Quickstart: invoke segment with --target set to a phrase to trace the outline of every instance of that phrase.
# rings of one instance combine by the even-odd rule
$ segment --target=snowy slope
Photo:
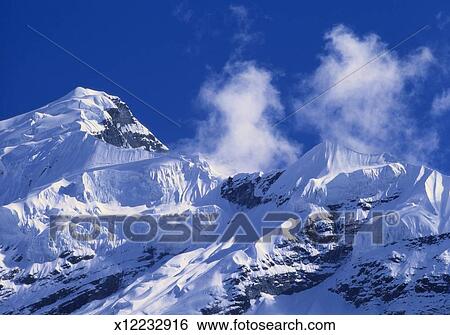
[[[167,147],[163,144],[136,119],[120,99],[101,92],[81,88],[77,88],[65,96],[37,110],[0,122],[0,182],[3,186],[3,191],[0,197],[0,204],[4,204],[25,196],[34,188],[38,188],[55,181],[58,178],[98,166],[124,163],[155,157],[155,152],[168,151]],[[117,150],[117,147],[126,148],[137,148],[137,150]]]
[[[102,92],[78,88],[66,96],[38,110],[0,122],[0,313],[40,314],[93,313],[111,314],[148,313],[164,314],[321,313],[347,314],[352,313],[450,313],[450,237],[449,206],[450,178],[427,167],[408,164],[385,154],[364,155],[330,142],[319,144],[286,169],[237,175],[222,179],[213,173],[206,162],[196,156],[183,156],[173,153],[136,119],[123,101]],[[270,222],[271,227],[282,234],[267,241],[259,236],[244,242],[232,237],[210,243],[132,243],[119,232],[111,237],[104,226],[97,240],[76,242],[63,230],[55,241],[50,239],[49,222],[51,215],[119,215],[152,214],[161,215],[209,213],[213,210],[219,213],[217,232],[227,230],[236,213],[245,213],[259,233],[266,211],[281,211],[295,214],[299,221]],[[370,236],[357,231],[381,218],[384,222],[382,243],[374,244]],[[343,229],[349,229],[355,236],[353,244],[340,238]],[[286,235],[286,226],[302,221],[294,235]],[[389,222],[384,213],[397,212],[395,223]],[[352,215],[352,221],[342,221],[344,212]],[[321,234],[319,242],[313,232]]]

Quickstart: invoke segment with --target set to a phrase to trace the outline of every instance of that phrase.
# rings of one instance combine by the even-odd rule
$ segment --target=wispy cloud
[[[231,56],[231,58],[237,58],[241,57],[244,50],[249,46],[254,43],[261,42],[263,39],[263,35],[260,33],[252,30],[253,19],[250,17],[248,9],[242,5],[230,5],[229,9],[232,17],[236,24],[236,30],[233,36],[233,42],[235,43],[235,47],[234,51]]]
[[[447,13],[440,11],[436,16],[437,27],[441,30],[445,29],[450,23],[450,17]]]
[[[450,111],[450,89],[445,89],[442,93],[438,95],[433,99],[431,111],[432,115],[436,116],[440,116]]]
[[[270,71],[258,66],[253,62],[240,62],[227,65],[222,72],[208,79],[201,88],[199,96],[204,107],[210,111],[209,119],[202,123],[198,130],[197,143],[216,169],[225,174],[232,174],[236,172],[253,172],[282,166],[293,161],[296,157],[299,147],[291,143],[272,127],[272,123],[275,118],[280,117],[283,112],[283,107],[280,102],[279,93],[272,83],[272,75]]]
[[[332,140],[363,152],[388,151],[419,159],[436,149],[438,139],[435,132],[423,132],[408,113],[408,97],[412,94],[411,87],[414,87],[414,82],[425,77],[434,57],[428,48],[420,48],[402,58],[394,53],[387,53],[368,66],[357,72],[298,113],[299,122],[305,126],[312,126],[319,131],[322,138]],[[301,93],[297,103],[301,105],[306,100],[319,94],[352,71],[387,50],[387,46],[375,33],[360,37],[343,25],[338,25],[325,34],[325,51],[320,57],[320,63],[317,69],[301,83]],[[410,152],[404,152],[408,147]]]
[[[173,11],[173,15],[179,20],[184,23],[189,23],[194,15],[194,11],[191,9],[186,1],[182,1],[176,5]]]

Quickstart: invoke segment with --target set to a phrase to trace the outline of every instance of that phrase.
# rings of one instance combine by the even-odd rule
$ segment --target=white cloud
[[[433,132],[422,132],[408,113],[407,99],[415,82],[425,76],[430,65],[434,60],[429,48],[421,48],[403,58],[393,53],[388,53],[356,72],[309,105],[298,112],[299,121],[304,125],[312,126],[319,131],[322,138],[338,142],[359,151],[366,152],[388,151],[395,154],[400,152],[417,158],[435,149],[437,145],[437,135]],[[387,50],[385,45],[377,35],[371,34],[361,37],[357,36],[343,24],[335,27],[325,35],[325,53],[320,56],[320,64],[313,74],[301,84],[302,96],[296,103],[299,105],[318,95],[343,78]],[[410,148],[412,152],[405,152],[405,148]]]
[[[227,65],[222,73],[206,81],[200,91],[199,97],[204,106],[211,111],[209,119],[200,125],[198,132],[197,141],[205,156],[211,161],[213,166],[222,173],[229,174],[237,172],[253,172],[278,167],[291,162],[295,159],[299,147],[290,143],[272,126],[273,120],[283,114],[283,108],[280,102],[279,93],[272,83],[272,74],[267,70],[257,66],[252,62],[240,62]]]
[[[433,99],[431,111],[432,115],[436,116],[440,116],[449,111],[450,111],[450,89],[447,89]]]

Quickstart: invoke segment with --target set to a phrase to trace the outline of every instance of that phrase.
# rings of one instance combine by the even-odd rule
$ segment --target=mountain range
[[[362,154],[332,142],[318,144],[291,165],[277,170],[224,176],[218,173],[198,154],[181,154],[172,151],[134,117],[129,107],[118,96],[79,87],[61,98],[41,108],[0,122],[0,314],[450,314],[450,178],[424,165],[410,164],[387,154]],[[56,217],[150,216],[155,217],[210,217],[216,215],[213,226],[222,238],[209,241],[186,240],[168,243],[155,239],[143,242],[132,241],[120,227],[112,232],[107,226],[101,225],[97,237],[85,240],[75,238],[69,230],[61,229],[52,235],[52,221]],[[226,236],[239,218],[251,223],[251,230],[262,234],[242,240],[244,224],[236,234]],[[89,232],[90,228],[80,222],[75,227],[81,232]],[[267,213],[278,214],[278,220],[267,220]],[[191,234],[195,229],[195,221],[186,226]],[[282,232],[271,237],[264,238],[275,231]]]

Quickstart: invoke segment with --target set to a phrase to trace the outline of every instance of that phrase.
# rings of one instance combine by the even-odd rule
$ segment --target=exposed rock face
[[[246,175],[238,175],[234,177],[229,177],[226,182],[223,183],[221,187],[221,196],[231,202],[249,209],[262,204],[272,201],[273,199],[267,192],[272,184],[282,175],[283,171],[278,171],[267,174],[255,176],[254,174]],[[281,199],[275,199],[280,201]]]
[[[214,301],[200,311],[204,314],[245,314],[251,306],[254,300],[261,298],[262,294],[279,295],[289,295],[306,290],[317,285],[333,274],[341,265],[346,256],[352,251],[350,247],[339,246],[334,249],[319,256],[313,256],[304,249],[300,253],[296,253],[296,249],[303,248],[297,243],[279,249],[279,251],[287,251],[287,254],[279,257],[268,257],[252,264],[251,266],[243,266],[225,282],[226,294],[220,296],[214,297]],[[279,271],[281,267],[284,271]]]
[[[382,251],[356,261],[345,277],[337,281],[336,287],[329,290],[341,295],[347,301],[359,309],[386,314],[446,314],[450,313],[450,276],[447,272],[448,264],[448,248],[450,244],[450,233],[435,236],[423,237],[389,245],[382,248]]]
[[[168,148],[161,142],[136,119],[132,114],[128,106],[118,98],[112,97],[111,99],[116,106],[116,108],[107,108],[106,113],[110,116],[103,121],[105,129],[94,136],[108,143],[118,147],[131,148],[143,148],[152,152],[163,152],[168,151]]]
[[[281,295],[289,295],[303,291],[317,285],[333,274],[345,261],[352,250],[352,246],[336,243],[330,239],[329,243],[318,243],[308,238],[311,234],[307,231],[300,231],[293,240],[283,240],[275,244],[272,252],[256,259],[249,264],[240,266],[237,272],[232,274],[224,283],[225,293],[219,296],[214,296],[214,301],[200,311],[204,314],[242,314],[247,312],[255,300],[260,299],[263,294],[276,296]],[[335,227],[331,226],[327,234],[334,234]],[[322,224],[318,222],[310,225]]]
[[[93,301],[106,298],[120,289],[130,284],[138,275],[143,273],[150,268],[158,261],[169,255],[165,252],[161,252],[151,247],[145,247],[136,253],[131,255],[127,251],[118,252],[123,254],[121,263],[112,263],[106,258],[100,260],[91,255],[73,256],[71,252],[62,253],[57,260],[53,263],[54,269],[45,276],[38,277],[17,268],[10,270],[0,268],[0,281],[11,282],[19,286],[38,285],[41,291],[37,294],[30,291],[25,291],[26,303],[19,309],[13,308],[14,298],[10,302],[6,299],[13,294],[13,290],[0,284],[0,296],[1,314],[70,314],[85,305]],[[114,257],[115,252],[109,256]]]

